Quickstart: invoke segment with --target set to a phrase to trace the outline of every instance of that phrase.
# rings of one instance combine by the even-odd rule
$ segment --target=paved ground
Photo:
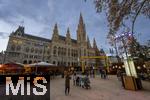
[[[64,86],[65,80],[59,77],[52,80],[51,81],[51,100],[150,100],[150,82],[142,82],[143,84],[144,89],[139,91],[132,91],[123,89],[120,82],[117,80],[116,76],[109,76],[109,79],[103,80],[105,79],[100,79],[100,77],[98,76],[94,79],[90,79],[91,81],[91,87],[93,87],[89,90],[84,89],[79,87],[73,86],[72,81],[71,82],[71,94],[68,96],[65,95],[64,90]]]

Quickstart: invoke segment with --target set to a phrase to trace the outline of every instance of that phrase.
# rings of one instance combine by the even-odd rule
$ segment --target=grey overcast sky
[[[105,14],[97,14],[94,7],[93,0],[87,0],[86,4],[83,0],[0,0],[0,51],[5,50],[6,48],[9,37],[8,37],[11,32],[16,30],[19,25],[20,25],[22,21],[24,21],[25,31],[26,33],[51,39],[52,33],[53,28],[55,23],[57,22],[59,29],[59,34],[64,35],[66,34],[67,27],[69,27],[71,32],[71,36],[76,39],[76,31],[79,18],[80,13],[81,11],[86,25],[86,32],[89,37],[92,45],[93,40],[94,36],[96,38],[97,44],[99,48],[103,48],[106,50],[110,49],[109,48],[109,44],[107,42],[106,37],[108,30],[107,26],[107,22]],[[143,16],[139,16],[137,21],[136,24],[135,29],[137,33],[136,35],[139,41],[143,43],[145,43],[149,38],[150,40],[150,21],[144,17]],[[142,33],[139,37],[138,33]]]

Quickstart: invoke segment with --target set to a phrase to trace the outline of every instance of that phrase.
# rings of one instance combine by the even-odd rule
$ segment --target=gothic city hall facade
[[[83,20],[82,14],[80,14],[79,21],[76,33],[77,39],[72,39],[70,33],[71,35],[69,28],[66,30],[66,36],[63,36],[59,34],[59,29],[56,23],[54,26],[52,37],[52,39],[48,39],[36,36],[30,35],[25,33],[24,28],[23,26],[19,26],[15,31],[10,34],[8,43],[6,51],[6,57],[5,62],[16,62],[25,64],[29,64],[43,61],[46,62],[54,64],[58,66],[62,65],[65,66],[81,66],[81,62],[80,57],[83,56],[95,56],[97,55],[96,52],[99,51],[95,39],[93,39],[93,45],[91,45],[90,41],[87,35],[86,36],[86,31],[85,24]],[[96,60],[94,59],[85,59],[85,65],[89,65],[89,66],[96,63]]]

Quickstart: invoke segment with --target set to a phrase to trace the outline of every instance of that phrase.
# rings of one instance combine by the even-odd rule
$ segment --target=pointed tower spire
[[[80,43],[83,42],[81,43],[86,42],[86,31],[85,26],[82,15],[80,12],[79,25],[78,23],[77,35],[77,39],[78,43]]]
[[[16,31],[11,33],[11,35],[19,36],[23,36],[25,32],[24,31],[24,27],[23,26],[19,26],[16,30]]]
[[[57,22],[54,27],[53,34],[58,34],[58,29]]]
[[[54,27],[57,28],[57,24],[56,22]]]
[[[88,36],[87,37],[87,47],[90,48],[91,48],[91,44]]]
[[[69,37],[70,39],[70,31],[68,26],[67,31],[66,37]]]
[[[70,34],[70,31],[68,26],[67,30],[67,34]]]
[[[80,15],[79,22],[80,24],[84,24],[83,17],[82,18],[82,13],[80,11]]]
[[[97,49],[97,46],[95,38],[93,40],[93,48],[96,49]]]
[[[57,23],[56,23],[53,30],[53,35],[52,40],[57,41],[59,37],[59,35]]]
[[[70,31],[68,26],[66,36],[66,40],[69,44],[71,42]]]

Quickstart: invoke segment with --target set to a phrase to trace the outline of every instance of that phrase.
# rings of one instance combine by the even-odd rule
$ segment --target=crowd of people
[[[68,71],[65,72],[65,93],[67,96],[70,92],[70,81],[72,78],[73,84],[73,85],[79,87],[87,89],[90,89],[91,88],[90,83],[91,83],[90,80],[89,76],[94,78],[96,73],[95,74],[94,70],[90,71],[85,70],[85,72],[84,73],[80,73]],[[107,75],[107,70],[105,69],[100,69],[99,72],[102,79],[104,79],[108,78]]]
[[[78,75],[75,73],[74,72],[73,78],[73,82],[74,86],[77,86],[88,89],[89,87],[90,89],[90,81],[88,75],[89,74],[84,74]]]
[[[65,93],[67,96],[70,92],[70,80],[72,79],[73,81],[73,85],[76,86],[88,89],[90,88],[90,80],[88,74],[84,74],[83,73],[81,74],[77,74],[75,71],[74,73],[72,77],[72,78],[71,78],[71,74],[69,72],[66,74],[65,81]]]

